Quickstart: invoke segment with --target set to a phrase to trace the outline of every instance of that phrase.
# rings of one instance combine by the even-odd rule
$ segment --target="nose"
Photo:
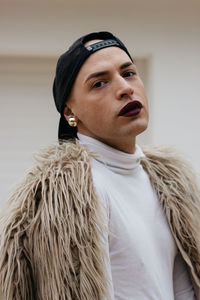
[[[134,90],[130,82],[128,82],[126,78],[119,76],[116,82],[116,95],[118,100],[121,100],[125,98],[131,98],[132,94],[133,96]]]

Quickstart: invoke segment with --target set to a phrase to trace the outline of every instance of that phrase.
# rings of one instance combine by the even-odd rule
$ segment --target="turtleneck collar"
[[[134,154],[129,154],[116,149],[98,140],[82,134],[78,133],[78,137],[81,144],[85,145],[91,152],[95,152],[99,155],[95,157],[95,160],[99,162],[104,164],[115,173],[124,174],[130,174],[135,171],[137,167],[139,167],[141,159],[144,155],[141,149],[137,144],[135,150]]]

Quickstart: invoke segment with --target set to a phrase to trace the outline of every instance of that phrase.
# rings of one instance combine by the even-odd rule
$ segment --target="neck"
[[[78,133],[79,142],[85,146],[92,152],[94,156],[94,160],[95,160],[101,163],[112,171],[112,172],[127,175],[133,173],[140,164],[140,159],[144,156],[142,152],[142,151],[138,145],[135,145],[135,152],[133,153],[126,153],[103,142],[92,137],[88,136]],[[96,153],[97,155],[94,154]]]
[[[124,138],[124,139],[119,141],[119,139],[116,140],[112,139],[108,139],[100,138],[96,136],[91,136],[87,134],[83,133],[81,133],[85,135],[93,138],[100,141],[101,142],[118,150],[129,154],[133,154],[135,151],[136,143],[136,139],[135,137],[129,138],[130,139]]]
[[[110,141],[105,141],[101,140],[101,141],[110,146],[116,149],[129,154],[133,154],[135,151],[135,138],[133,141],[129,142],[129,143],[125,141],[121,143],[117,142],[119,143],[113,143],[112,141],[108,142]]]

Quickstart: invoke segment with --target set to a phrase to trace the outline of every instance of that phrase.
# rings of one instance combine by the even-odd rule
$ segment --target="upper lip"
[[[127,113],[132,110],[139,108],[141,109],[142,108],[142,104],[141,102],[137,100],[134,100],[130,102],[125,105],[120,111],[118,115],[119,116],[121,116],[125,114],[126,113]]]

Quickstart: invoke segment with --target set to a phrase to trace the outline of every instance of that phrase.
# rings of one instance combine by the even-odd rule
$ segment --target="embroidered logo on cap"
[[[94,52],[101,49],[112,46],[118,46],[119,48],[120,44],[115,40],[109,39],[110,40],[101,41],[93,44],[86,47],[87,50],[91,52]]]

